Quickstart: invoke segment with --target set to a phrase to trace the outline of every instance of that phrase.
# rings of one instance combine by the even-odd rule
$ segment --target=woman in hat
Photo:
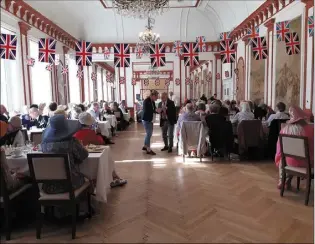
[[[85,182],[84,175],[80,173],[78,166],[80,164],[88,157],[88,151],[81,144],[73,135],[79,130],[80,126],[79,122],[75,124],[71,121],[67,120],[64,115],[58,114],[60,115],[54,115],[50,120],[50,124],[43,133],[41,148],[44,153],[67,153],[69,156],[72,176],[72,180],[73,188],[76,189],[82,186]],[[54,194],[67,192],[67,187],[63,184],[57,184],[53,183],[51,184],[43,184],[42,190],[49,194]]]
[[[22,126],[22,123],[20,117],[16,116],[14,116],[10,118],[8,125],[7,133],[0,139],[0,145],[11,145],[15,147],[17,146],[21,146],[25,145],[25,139],[21,130]]]
[[[309,148],[309,153],[311,161],[314,162],[314,125],[307,123],[306,119],[307,117],[303,110],[297,106],[293,106],[289,108],[290,119],[287,124],[280,132],[280,134],[300,136],[304,136],[308,138]],[[275,162],[279,170],[279,179],[278,188],[281,189],[281,180],[283,175],[281,167],[281,153],[279,139],[277,145],[277,150],[275,158]],[[299,167],[306,167],[306,162],[302,160],[298,160],[293,158],[287,157],[286,160],[288,166]],[[287,179],[286,188],[291,188],[291,183],[292,177]]]
[[[94,144],[95,145],[103,145],[105,144],[103,139],[99,134],[98,136],[92,128],[92,125],[95,124],[95,120],[90,113],[86,112],[84,112],[79,115],[79,121],[82,127],[81,129],[74,134],[74,137],[78,140],[84,145]],[[125,180],[120,178],[114,169],[112,173],[113,181],[110,185],[112,187],[121,186],[126,184],[128,182]]]

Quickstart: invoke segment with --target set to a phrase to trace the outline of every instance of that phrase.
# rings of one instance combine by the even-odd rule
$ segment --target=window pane
[[[69,80],[70,98],[70,103],[80,103],[80,81],[76,76],[78,69],[78,67],[74,58],[73,57],[69,57]]]
[[[30,57],[34,58],[35,62],[34,66],[30,68],[31,72],[32,98],[32,102],[37,104],[42,103],[48,103],[52,101],[52,97],[51,76],[51,72],[47,71],[46,67],[49,63],[39,62],[38,61],[39,52],[38,47],[38,42],[37,42],[30,40],[29,45]]]

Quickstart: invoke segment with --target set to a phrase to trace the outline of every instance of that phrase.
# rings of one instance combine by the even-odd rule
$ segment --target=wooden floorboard
[[[77,239],[71,241],[70,226],[57,227],[48,225],[44,227],[41,241],[36,241],[34,228],[29,228],[23,231],[13,231],[12,236],[14,243],[47,243],[51,242],[58,243],[200,243],[242,243],[246,242],[267,243],[313,243],[314,230],[313,217],[313,190],[312,190],[310,206],[304,206],[304,182],[301,192],[285,192],[285,196],[281,198],[276,188],[277,180],[277,170],[272,162],[240,162],[236,161],[228,162],[221,161],[213,162],[209,159],[205,159],[201,164],[198,159],[187,159],[184,164],[181,157],[160,151],[162,140],[159,126],[155,126],[152,141],[152,147],[158,154],[154,157],[148,156],[140,150],[143,144],[144,131],[140,124],[130,126],[129,131],[121,132],[115,139],[116,144],[112,146],[112,156],[115,161],[115,167],[120,176],[128,180],[128,184],[124,187],[111,190],[108,203],[100,205],[100,212],[90,220],[78,225]]]

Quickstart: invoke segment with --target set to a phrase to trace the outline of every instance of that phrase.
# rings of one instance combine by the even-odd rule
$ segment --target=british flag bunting
[[[268,57],[268,55],[267,42],[265,37],[257,37],[252,40],[252,52],[255,59],[256,60],[267,59]]]
[[[181,55],[183,51],[183,46],[181,41],[174,41],[173,48],[173,52],[174,52],[176,56],[181,56]]]
[[[252,40],[257,37],[259,37],[259,26],[255,27],[247,28],[247,37],[249,41],[249,44],[252,44]]]
[[[182,56],[184,57],[184,65],[192,67],[200,65],[199,64],[199,48],[197,43],[187,42],[183,44],[183,52]]]
[[[69,71],[68,66],[67,64],[66,66],[62,66],[61,73],[63,75],[69,74],[68,73]]]
[[[92,64],[92,46],[91,42],[81,41],[75,43],[76,59],[76,64],[82,66],[91,66]]]
[[[50,72],[53,70],[53,65],[55,65],[51,63],[47,65],[46,65],[45,69]]]
[[[39,41],[38,46],[39,44],[39,54],[38,61],[41,62],[49,63],[53,63],[55,62],[56,44],[57,41],[51,38],[40,38]]]
[[[119,80],[119,84],[125,84],[126,80],[125,77],[120,77]]]
[[[175,79],[175,83],[178,87],[181,83],[181,80],[178,78]]]
[[[166,62],[165,55],[165,45],[163,44],[154,44],[150,46],[150,54],[151,66],[154,67],[160,67],[165,66]]]
[[[27,65],[33,67],[35,64],[35,59],[30,57],[27,57],[26,61]]]
[[[115,44],[114,47],[114,63],[115,67],[130,67],[130,48],[129,44]]]
[[[309,16],[308,19],[308,27],[309,37],[313,37],[314,35],[314,16]]]
[[[104,59],[107,60],[110,58],[110,53],[111,55],[110,49],[107,47],[105,47],[104,52]]]
[[[1,59],[9,59],[14,60],[16,59],[16,55],[17,39],[16,35],[5,34],[1,34],[0,47],[0,51]]]
[[[143,46],[137,45],[135,49],[136,57],[137,59],[141,59],[143,55],[144,51],[144,50]]]
[[[230,32],[223,32],[221,33],[220,34],[220,41],[230,40]]]
[[[281,22],[277,22],[276,25],[277,40],[280,41],[284,41],[285,39],[285,34],[290,32],[290,22],[288,21],[283,21]]]
[[[220,51],[221,59],[222,63],[234,63],[235,61],[236,50],[235,48],[234,41],[230,40],[226,40],[224,41],[220,41]]]
[[[96,72],[92,72],[91,75],[91,80],[93,81],[97,81],[97,73]]]
[[[79,68],[77,71],[76,77],[79,79],[82,79],[84,74],[82,69]]]
[[[286,33],[285,35],[286,51],[288,55],[299,54],[300,52],[300,43],[298,33],[294,32],[290,33]]]
[[[205,52],[206,50],[206,40],[204,36],[200,36],[196,37],[196,42],[198,46],[199,50],[199,52]]]

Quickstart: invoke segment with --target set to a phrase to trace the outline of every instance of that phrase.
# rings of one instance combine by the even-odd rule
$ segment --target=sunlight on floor
[[[136,160],[138,159],[133,160],[129,160],[115,161],[115,163],[129,163],[144,162],[154,162],[152,163],[159,162],[164,162],[167,160],[164,158],[155,158],[151,159],[142,159]]]
[[[153,143],[151,144],[151,148],[158,148],[162,149],[164,147],[164,143],[160,142],[156,142],[158,143]]]
[[[205,164],[205,162],[200,162],[200,159],[198,158],[185,158],[185,162],[184,163],[183,158],[182,156],[178,156],[174,158],[176,163],[181,163],[188,166],[199,168],[203,168],[208,167]]]

